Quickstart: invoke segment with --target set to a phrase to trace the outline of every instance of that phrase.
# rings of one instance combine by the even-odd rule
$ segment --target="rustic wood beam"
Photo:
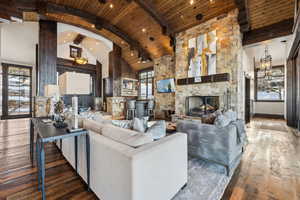
[[[126,0],[129,1],[133,1],[137,4],[145,11],[160,25],[162,29],[162,33],[165,35],[169,35],[173,32],[168,24],[168,23],[161,14],[157,12],[157,10],[150,4],[152,3],[148,1],[150,0]]]
[[[82,42],[82,41],[87,37],[81,34],[78,34],[74,40],[73,43],[77,45],[81,44]]]
[[[57,4],[49,2],[43,2],[31,0],[26,1],[24,0],[18,0],[20,1],[15,1],[15,6],[20,9],[24,11],[35,11],[44,16],[48,13],[65,14],[73,15],[81,18],[90,23],[95,24],[95,27],[99,29],[105,29],[111,32],[119,37],[129,44],[131,47],[140,52],[144,58],[152,60],[151,59],[151,57],[149,53],[142,46],[139,42],[133,39],[125,32],[105,19],[85,11],[67,6]],[[35,4],[31,3],[33,2],[37,2]]]
[[[260,42],[267,40],[292,34],[292,31],[294,20],[293,18],[289,18],[291,19],[284,20],[280,22],[267,26],[244,33],[243,41],[243,45],[247,45]]]
[[[238,18],[238,22],[240,26],[240,30],[242,33],[246,32],[250,30],[250,20],[248,6],[248,0],[235,0],[235,3],[239,11]]]

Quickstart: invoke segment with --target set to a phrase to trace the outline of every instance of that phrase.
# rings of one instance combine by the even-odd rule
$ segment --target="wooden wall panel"
[[[39,68],[38,79],[38,85],[39,89],[38,93],[40,96],[44,96],[44,89],[45,85],[50,84],[56,84],[57,82],[57,23],[53,21],[51,21],[41,20],[39,24],[40,24],[39,31],[39,63],[38,70]]]

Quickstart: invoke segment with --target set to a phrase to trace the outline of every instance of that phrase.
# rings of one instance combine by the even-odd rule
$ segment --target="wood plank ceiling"
[[[143,63],[139,62],[140,50],[144,51],[149,54],[152,59],[158,58],[164,55],[173,54],[172,37],[177,33],[199,24],[236,8],[237,2],[246,1],[249,11],[250,26],[251,30],[258,29],[265,26],[279,22],[286,19],[293,18],[294,14],[294,0],[198,0],[104,0],[35,0],[39,2],[49,2],[55,4],[77,9],[84,13],[102,18],[117,28],[128,36],[136,43],[139,48],[139,54],[136,48],[131,45],[122,38],[104,28],[100,29],[92,23],[80,17],[61,12],[57,13],[50,12],[46,13],[46,18],[53,19],[62,22],[80,26],[92,31],[98,33],[114,42],[122,48],[122,57],[136,70],[140,70],[154,64],[151,62]],[[160,22],[167,23],[168,31],[166,35]],[[17,2],[26,2],[26,0],[18,0]],[[200,14],[200,19],[195,19]],[[153,14],[158,18],[153,17]]]

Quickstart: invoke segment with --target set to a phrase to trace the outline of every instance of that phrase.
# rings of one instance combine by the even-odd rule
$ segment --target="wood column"
[[[37,76],[38,84],[38,93],[40,96],[44,96],[44,89],[45,85],[52,84],[56,84],[57,82],[57,23],[53,21],[40,20],[39,25],[39,51],[38,49],[39,54],[38,65],[39,63],[38,70],[38,78]]]
[[[121,49],[118,45],[114,44],[113,47],[113,51],[109,53],[109,77],[105,79],[105,84],[104,82],[105,88],[105,97],[117,97],[121,96],[121,53]]]
[[[96,66],[96,71],[95,86],[95,96],[98,97],[102,97],[102,65],[101,63],[97,61]]]

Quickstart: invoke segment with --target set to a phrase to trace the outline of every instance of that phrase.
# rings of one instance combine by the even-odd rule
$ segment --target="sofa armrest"
[[[133,192],[133,200],[141,200],[139,199],[148,200],[159,200],[172,199],[174,195],[178,192],[183,185],[187,183],[187,164],[188,160],[187,145],[187,136],[183,133],[178,133],[163,138],[158,141],[145,145],[135,150],[134,154],[132,156],[132,176]]]

